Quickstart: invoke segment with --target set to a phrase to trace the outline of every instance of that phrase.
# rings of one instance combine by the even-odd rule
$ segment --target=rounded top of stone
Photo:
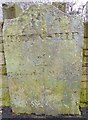
[[[70,25],[71,26],[71,23],[74,22],[74,25],[78,26],[80,22],[81,25],[81,20],[75,17],[77,16],[74,16],[74,17],[70,15],[63,12],[54,6],[53,5],[41,4],[33,4],[18,17],[7,22],[6,20],[5,24],[6,24],[4,28],[4,32],[6,30],[9,35],[10,33],[8,31],[9,27],[11,31],[11,34],[15,35],[16,34],[24,34],[21,32],[25,31],[26,28],[30,29],[30,34],[35,34],[39,33],[42,34],[42,31],[46,31],[47,32],[46,28],[47,29],[50,29],[47,27],[50,27],[56,25],[56,28],[58,24],[62,24],[60,25],[64,27],[64,29],[67,29],[66,25],[67,26],[69,23]],[[61,21],[61,23],[57,23],[60,21]],[[52,27],[53,31],[55,30]],[[14,26],[14,30],[13,32],[13,28]],[[56,33],[58,31],[57,29]],[[8,26],[8,30],[7,28]],[[70,30],[71,28],[70,26]]]

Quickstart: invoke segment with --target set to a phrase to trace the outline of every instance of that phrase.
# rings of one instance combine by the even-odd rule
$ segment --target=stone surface
[[[10,106],[10,98],[9,91],[8,87],[7,76],[3,75],[0,75],[0,107],[3,106]]]
[[[1,87],[4,88],[8,88],[8,84],[7,77],[6,75],[0,75],[0,79],[1,83],[0,81],[1,85],[0,83],[0,89]]]
[[[84,76],[83,74],[83,80],[82,78],[83,83],[81,83],[81,89],[82,87],[81,91],[81,95],[80,98],[81,102],[80,106],[83,107],[84,107],[88,108],[88,22],[84,22],[84,40],[83,53],[83,72]]]
[[[2,44],[3,40],[2,35],[0,37],[0,44]]]
[[[20,8],[17,4],[13,3],[9,3],[9,4],[4,3],[3,5],[2,3],[3,9],[3,19],[12,19],[18,17],[22,12],[21,6]]]
[[[60,10],[64,12],[66,12],[66,3],[56,2],[52,2],[52,6],[53,5],[56,7]]]
[[[4,65],[0,65],[0,75],[6,75],[7,73],[6,69],[6,65],[2,64]]]
[[[0,65],[4,64],[4,55],[1,51],[0,54]]]
[[[2,31],[2,22],[0,22],[0,34]]]
[[[88,50],[85,50],[85,56],[87,56],[88,58]]]
[[[0,52],[4,51],[3,50],[3,47],[1,43],[0,45]]]
[[[84,56],[83,62],[86,63],[88,63],[88,57],[86,57]]]
[[[88,22],[85,22],[84,25],[84,37],[87,38],[88,38]]]
[[[11,99],[11,103],[13,112],[18,113],[26,113],[31,114],[31,113],[51,115],[66,114],[80,114],[79,108],[80,90],[80,84],[82,72],[82,55],[83,27],[82,23],[80,19],[72,16],[67,15],[51,5],[33,5],[18,18],[13,20],[9,23],[4,25],[4,48],[6,61],[8,80]]]

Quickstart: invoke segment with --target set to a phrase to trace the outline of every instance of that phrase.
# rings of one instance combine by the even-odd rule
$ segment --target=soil
[[[45,116],[44,114],[42,115],[30,114],[32,115],[25,114],[21,114],[17,115],[13,113],[12,114],[12,110],[11,107],[3,107],[2,109],[1,120],[7,119],[5,120],[9,119],[8,120],[12,119],[11,120],[15,119],[16,120],[18,119],[20,120],[23,119],[21,120],[25,119],[32,120],[32,119],[35,120],[39,120],[37,119],[42,120],[88,120],[88,109],[84,108],[85,109],[81,109],[81,116],[75,115],[65,115],[51,116]]]

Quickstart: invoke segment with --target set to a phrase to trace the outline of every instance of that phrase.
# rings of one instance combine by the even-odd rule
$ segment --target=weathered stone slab
[[[31,114],[31,113],[51,115],[66,114],[80,114],[79,108],[80,90],[80,83],[82,75],[82,51],[83,31],[83,27],[82,23],[80,19],[72,16],[67,15],[60,11],[52,5],[36,5],[32,6],[26,11],[18,18],[14,20],[8,25],[4,25],[4,48],[6,61],[7,71],[11,101],[12,108],[13,112],[18,113],[27,113]]]

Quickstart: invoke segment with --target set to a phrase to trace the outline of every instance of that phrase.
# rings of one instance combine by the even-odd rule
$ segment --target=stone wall
[[[3,28],[3,23],[0,23],[0,106],[9,106],[10,104],[9,92],[7,80],[7,76],[6,63],[4,53],[3,39],[3,35],[2,34],[3,29],[2,26]]]
[[[66,12],[66,3],[54,2],[52,2],[52,6],[53,5],[60,10],[64,12]]]
[[[2,106],[2,63],[1,65],[2,61],[2,55],[1,57],[2,51],[2,23],[0,23],[0,106]]]
[[[85,22],[84,25],[84,40],[83,53],[83,63],[82,68],[83,70],[82,75],[83,73],[81,84],[81,107],[87,107],[88,109],[88,22]]]

